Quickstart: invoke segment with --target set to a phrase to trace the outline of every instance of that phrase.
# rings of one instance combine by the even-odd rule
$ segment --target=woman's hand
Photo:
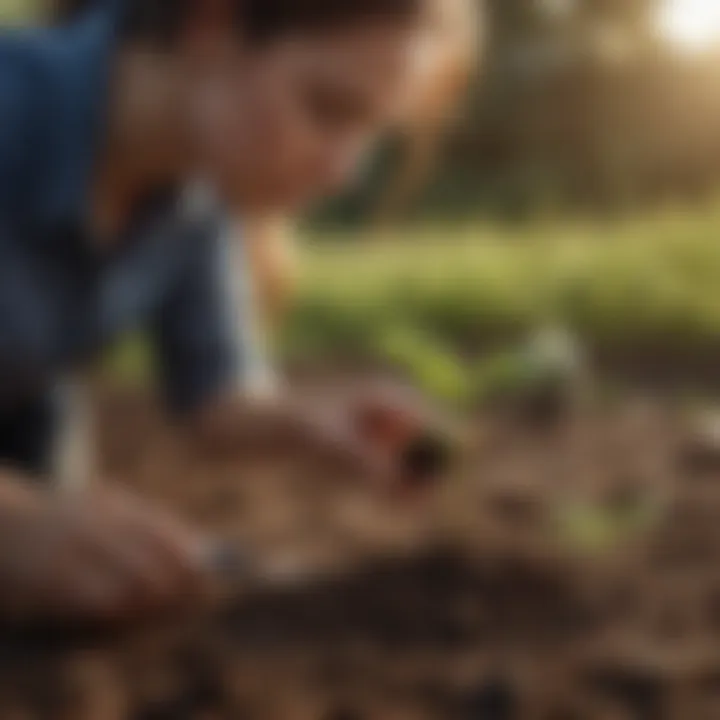
[[[218,402],[204,412],[193,425],[193,434],[206,452],[244,459],[253,454],[268,456],[295,454],[312,460],[323,466],[323,471],[362,478],[382,489],[393,491],[405,481],[402,457],[407,442],[422,432],[428,421],[429,413],[412,393],[396,387],[373,385],[367,386],[324,388],[320,393],[308,388],[302,395],[275,397],[263,402],[234,397]]]
[[[62,621],[122,623],[143,619],[156,613],[187,609],[201,598],[206,588],[206,571],[203,567],[200,540],[182,525],[160,512],[121,492],[106,489],[79,496],[65,497],[39,492],[6,480],[0,482],[0,613],[9,622]]]

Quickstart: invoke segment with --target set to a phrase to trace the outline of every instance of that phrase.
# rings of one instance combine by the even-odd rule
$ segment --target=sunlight
[[[680,47],[689,50],[704,50],[715,44],[720,42],[720,2],[716,0],[662,0],[658,21],[660,32],[669,40]]]

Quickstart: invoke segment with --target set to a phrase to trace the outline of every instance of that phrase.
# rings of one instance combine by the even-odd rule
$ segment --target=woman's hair
[[[244,39],[256,42],[268,41],[287,33],[329,30],[340,27],[351,26],[362,21],[384,19],[401,22],[410,22],[420,17],[427,0],[212,0],[216,3],[229,2],[233,13],[233,22]],[[125,8],[123,34],[126,38],[162,43],[171,41],[181,26],[194,11],[194,5],[209,0],[123,0]],[[66,21],[104,0],[55,0],[55,18],[60,21]]]

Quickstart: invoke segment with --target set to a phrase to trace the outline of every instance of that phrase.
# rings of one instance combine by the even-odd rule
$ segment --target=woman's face
[[[372,142],[397,116],[404,102],[422,76],[424,39],[422,31],[401,28],[389,22],[367,23],[330,34],[290,37],[256,48],[242,50],[228,42],[225,51],[215,51],[194,76],[190,98],[195,144],[200,164],[226,200],[243,211],[294,211],[337,192],[352,179]]]

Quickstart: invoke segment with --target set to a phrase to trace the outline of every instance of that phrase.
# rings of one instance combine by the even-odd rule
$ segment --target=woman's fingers
[[[13,614],[29,620],[38,617],[80,619],[92,621],[131,621],[154,613],[184,610],[198,601],[208,583],[209,574],[202,564],[198,540],[193,533],[165,515],[121,494],[108,493],[97,496],[59,500],[51,497],[43,498],[43,512],[28,513],[13,520],[14,537],[4,537],[0,527],[0,540],[7,541],[0,550],[0,566],[5,586],[13,597]]]
[[[210,572],[203,562],[201,539],[168,513],[140,502],[125,494],[119,494],[114,502],[116,517],[122,531],[119,535],[122,539],[117,548],[118,560],[122,557],[127,564],[127,570],[135,579],[138,585],[138,604],[152,606],[172,600],[178,608],[189,607],[203,598],[208,589]]]
[[[315,454],[318,460],[336,472],[384,481],[392,474],[392,455],[382,448],[367,442],[358,432],[346,406],[341,406],[326,411],[322,414],[311,415],[306,427],[307,435],[305,443],[306,449]]]

